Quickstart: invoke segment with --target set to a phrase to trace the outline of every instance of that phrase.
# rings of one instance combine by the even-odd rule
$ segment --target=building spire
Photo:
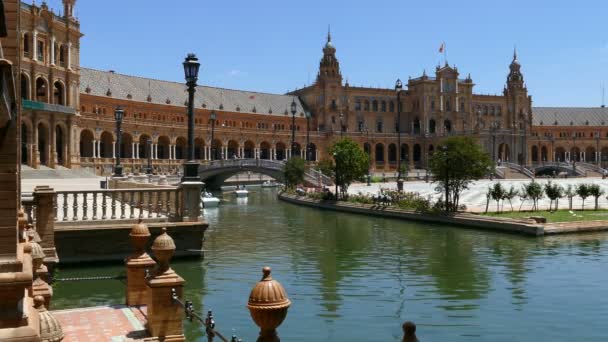
[[[513,61],[516,61],[517,59],[517,55],[516,46],[514,45]]]
[[[331,35],[330,24],[328,24],[327,42],[330,43],[331,41]]]

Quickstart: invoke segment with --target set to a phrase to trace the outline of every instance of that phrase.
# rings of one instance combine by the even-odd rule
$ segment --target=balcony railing
[[[56,112],[68,114],[76,114],[76,110],[74,108],[66,106],[56,104],[52,104],[24,99],[22,99],[22,103],[23,109],[35,110],[52,112]]]

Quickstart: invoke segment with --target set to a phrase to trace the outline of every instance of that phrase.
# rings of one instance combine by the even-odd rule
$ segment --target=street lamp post
[[[444,171],[445,181],[445,212],[450,211],[449,200],[449,171],[447,167]],[[441,148],[441,149],[444,154],[445,160],[445,165],[449,165],[448,156],[448,146],[444,144]]]
[[[495,134],[498,129],[498,126],[496,122],[494,121],[493,121],[490,126],[490,130],[492,138],[492,157],[494,162],[496,162],[496,151],[495,146],[496,134]]]
[[[151,161],[152,155],[152,139],[149,138],[147,141],[148,148],[147,163],[148,161],[146,173],[149,175],[153,174],[152,173],[152,165]]]
[[[367,182],[367,186],[371,186],[371,149],[372,147],[370,142],[369,141],[369,130],[367,126],[365,127],[367,146],[368,144],[368,169]]]
[[[194,94],[196,90],[198,75],[200,64],[195,54],[188,54],[183,63],[184,71],[188,94],[188,154],[188,161],[184,163],[184,175],[181,181],[199,181],[198,172],[198,164],[195,160],[194,141]]]
[[[576,159],[577,157],[575,153],[574,157],[573,159],[571,155],[571,157],[573,162],[573,171],[574,175],[572,176],[576,176]],[[576,145],[576,132],[573,132],[572,139],[573,137],[573,146],[570,153],[572,154]]]
[[[306,161],[310,161],[311,159],[311,155],[310,157],[311,152],[310,139],[310,122],[311,114],[310,112],[306,112],[307,128],[306,147]]]
[[[600,152],[599,148],[600,132],[596,132],[595,134],[596,146],[595,158],[597,167],[598,166],[600,166]]]
[[[213,161],[215,158],[216,153],[214,143],[214,131],[216,119],[216,115],[215,111],[212,111],[210,115],[211,125],[212,125],[211,132],[211,143],[210,141],[211,147],[211,158],[209,158]]]
[[[335,196],[336,202],[338,199],[338,191],[339,175],[338,158],[338,154],[339,153],[335,152],[333,154],[335,165]]]
[[[401,109],[401,103],[400,99],[403,86],[401,80],[397,79],[395,86],[395,90],[397,95],[397,122],[396,126],[398,142],[397,165],[398,172],[397,181],[397,187],[399,192],[403,192],[403,181],[401,171],[402,171],[401,162],[401,137],[400,120],[402,107]]]
[[[292,122],[292,135],[291,152],[291,156],[289,157],[292,157],[295,150],[296,143],[295,142],[295,128],[296,130],[295,121],[295,117],[297,109],[297,106],[295,100],[295,96],[292,100],[291,106]]]
[[[115,108],[116,131],[116,154],[115,158],[116,162],[114,172],[114,177],[123,177],[123,168],[121,164],[121,144],[122,140],[121,134],[122,136],[121,126],[124,115],[124,110],[119,106]]]

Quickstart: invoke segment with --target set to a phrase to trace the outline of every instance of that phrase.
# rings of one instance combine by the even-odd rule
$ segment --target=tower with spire
[[[327,38],[326,44],[323,49],[323,57],[320,62],[318,75],[317,76],[317,82],[337,82],[341,85],[342,78],[338,61],[335,54],[336,50],[332,42],[330,29],[328,29]]]
[[[504,91],[507,107],[507,115],[506,122],[515,134],[516,139],[515,144],[518,162],[527,162],[528,158],[526,144],[526,136],[530,131],[532,123],[532,100],[528,93],[521,70],[521,65],[518,60],[517,51],[514,47],[513,58],[509,66],[510,69]]]
[[[76,1],[77,0],[61,0],[63,1],[64,9],[64,16],[67,18],[74,18],[74,9]]]

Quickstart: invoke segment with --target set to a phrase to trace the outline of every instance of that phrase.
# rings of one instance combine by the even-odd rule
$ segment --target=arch
[[[608,161],[608,147],[603,147],[601,150],[600,154],[601,154],[600,160],[603,162],[604,162]]]
[[[581,151],[579,147],[575,146],[570,149],[570,161],[573,161],[580,162],[580,153]]]
[[[388,147],[388,159],[389,163],[396,163],[397,159],[397,148],[395,144],[394,143],[390,143]]]
[[[372,103],[372,110],[375,112],[379,111],[378,110],[378,102],[377,100],[373,100]]]
[[[195,148],[195,159],[199,160],[204,158],[205,152],[204,153],[205,144],[204,140],[201,138],[196,138],[194,142]]]
[[[444,121],[444,128],[445,132],[450,133],[452,130],[452,125],[451,120],[447,119],[445,120]]]
[[[29,76],[25,73],[21,73],[21,78],[20,82],[21,90],[21,98],[29,100],[30,98],[30,89],[31,89]]]
[[[285,151],[286,147],[284,143],[280,142],[279,142],[277,143],[276,144],[276,151],[275,149],[276,156],[276,160],[284,160],[286,156],[285,153]]]
[[[151,150],[152,141],[150,136],[146,134],[143,134],[139,136],[139,157],[142,158],[146,158],[146,159],[150,156],[151,156],[150,150]]]
[[[539,162],[539,150],[537,146],[535,145],[533,145],[531,149],[531,156],[532,162],[536,163]]]
[[[235,158],[238,157],[239,153],[238,148],[239,150],[239,144],[238,142],[234,140],[230,140],[228,143],[227,147],[227,151],[228,153],[226,157],[227,159],[231,158]]]
[[[408,144],[402,144],[400,154],[401,152],[401,158],[399,158],[403,161],[409,162],[409,148]]]
[[[363,103],[364,103],[364,111],[370,111],[370,104],[369,100],[365,99]]]
[[[297,157],[301,156],[301,146],[298,142],[294,142],[292,147],[291,156],[294,157],[298,156]]]
[[[317,152],[317,148],[315,144],[311,142],[308,147],[308,153],[307,160],[310,161],[315,161],[317,160],[316,156]]]
[[[27,125],[23,122],[22,121],[21,128],[21,163],[27,165],[29,165],[29,158],[28,143],[30,139],[30,134]]]
[[[387,105],[386,101],[381,101],[381,110],[382,112],[386,112],[387,110]]]
[[[390,101],[389,104],[389,110],[390,112],[394,112],[395,108],[394,102],[392,101]]]
[[[120,157],[123,158],[133,158],[133,138],[131,134],[123,132],[121,135],[121,146]]]
[[[596,151],[594,147],[593,147],[590,146],[585,149],[585,162],[596,162]]]
[[[501,161],[506,161],[507,163],[510,159],[510,149],[509,145],[505,143],[501,143],[499,146],[498,153],[498,159],[499,157]]]
[[[413,122],[413,133],[416,134],[420,134],[421,129],[420,125],[420,121],[418,117],[416,117]]]
[[[434,147],[432,144],[428,146],[428,155],[431,156],[433,155],[434,151]]]
[[[64,105],[66,104],[65,97],[65,87],[61,81],[55,81],[53,87],[53,103],[55,104]]]
[[[35,100],[39,102],[49,102],[48,95],[48,84],[47,80],[43,77],[38,77],[36,80],[36,89]]]
[[[169,159],[170,155],[169,154],[170,138],[167,136],[159,136],[157,142],[157,159]]]
[[[62,126],[60,125],[56,125],[55,128],[55,151],[57,158],[57,164],[65,166],[65,157],[64,150],[66,141],[65,138],[65,132]]]
[[[93,132],[87,129],[85,129],[80,132],[80,140],[79,145],[80,153],[80,157],[90,157],[88,158],[94,157],[93,152],[94,135]]]
[[[564,162],[566,159],[566,153],[564,148],[562,147],[557,147],[555,151],[555,157],[556,161],[560,162]]]
[[[187,149],[187,143],[186,138],[182,137],[178,137],[176,140],[175,147],[175,156],[172,157],[175,159],[179,159],[177,160],[183,159],[185,160],[189,158]]]
[[[37,145],[38,143],[39,161],[40,165],[49,165],[49,128],[44,122],[39,122],[37,126],[38,138]]]
[[[432,120],[429,120],[429,133],[434,134],[436,131],[436,123],[434,119],[430,119]]]
[[[367,142],[365,144],[364,142],[363,148],[364,152],[369,156],[371,156],[371,144]]]
[[[113,147],[114,139],[112,134],[106,131],[105,131],[101,134],[100,139],[100,157],[103,158],[113,158]]]
[[[260,159],[270,159],[270,154],[271,144],[266,141],[264,141],[260,143]]]
[[[223,144],[221,140],[216,138],[211,143],[211,150],[212,160],[218,160],[222,159],[223,151],[222,152]]]
[[[381,143],[377,143],[375,147],[375,159],[376,163],[383,163],[384,161],[384,145]]]
[[[422,153],[420,144],[415,144],[413,150],[413,160],[415,163],[419,163],[421,161],[421,157]]]
[[[545,162],[548,161],[548,150],[546,146],[542,146],[541,149],[541,161]]]
[[[243,156],[242,157],[250,159],[256,158],[255,153],[255,145],[253,141],[250,140],[246,140],[244,144]]]

